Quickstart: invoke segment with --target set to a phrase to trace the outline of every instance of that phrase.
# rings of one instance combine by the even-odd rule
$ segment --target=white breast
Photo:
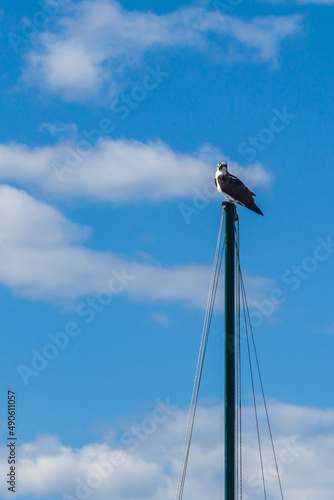
[[[218,178],[221,177],[221,172],[219,171],[217,171],[215,175],[215,178],[217,190],[223,194],[224,194],[221,188],[219,183]]]

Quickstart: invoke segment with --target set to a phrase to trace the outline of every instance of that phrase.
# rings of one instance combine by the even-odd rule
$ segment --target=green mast
[[[226,246],[225,265],[225,500],[235,500],[235,479],[236,475],[235,452],[235,227],[236,207],[232,202],[227,202],[222,204],[225,208],[225,242]]]

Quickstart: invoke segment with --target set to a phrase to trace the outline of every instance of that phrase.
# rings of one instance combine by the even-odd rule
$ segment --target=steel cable
[[[213,268],[210,287],[205,316],[201,340],[197,364],[193,388],[188,418],[186,433],[181,462],[180,472],[177,487],[176,500],[182,500],[189,457],[190,448],[193,432],[195,418],[198,398],[204,363],[205,356],[210,328],[217,290],[222,260],[225,244],[221,247],[222,234],[224,222],[224,216],[225,212],[223,210],[219,231]]]

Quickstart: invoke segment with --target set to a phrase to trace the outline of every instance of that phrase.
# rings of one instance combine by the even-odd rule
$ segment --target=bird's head
[[[223,174],[226,174],[227,172],[227,165],[228,167],[227,163],[223,162],[219,163],[217,165],[218,170]]]

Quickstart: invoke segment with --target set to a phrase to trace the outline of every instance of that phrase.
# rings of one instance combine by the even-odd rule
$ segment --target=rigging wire
[[[257,436],[259,453],[261,470],[262,481],[263,487],[264,496],[265,500],[267,500],[266,486],[265,481],[264,469],[262,452],[260,431],[259,427],[259,423],[257,405],[255,391],[254,375],[253,370],[251,354],[249,336],[248,330],[247,317],[244,312],[244,319],[246,335],[248,355],[248,359],[249,363],[251,380],[253,400],[255,416]],[[243,309],[245,313],[246,307],[245,290],[243,284],[240,262],[239,261],[239,250],[238,243],[239,235],[237,234],[236,250],[237,256],[238,265],[237,272],[240,282],[241,286],[241,294]]]
[[[246,297],[245,292],[243,292],[245,297],[245,302],[249,324],[250,324],[251,337],[254,351],[255,357],[259,378],[261,389],[262,396],[264,404],[265,411],[267,424],[270,437],[271,445],[274,458],[275,466],[282,500],[284,500],[283,490],[278,466],[277,457],[275,449],[272,431],[269,416],[267,404],[264,389],[259,363],[257,351],[255,343],[254,335],[251,324],[250,319],[250,315],[249,311]],[[242,283],[242,287],[244,290],[244,284],[241,276]]]
[[[210,287],[204,322],[200,346],[196,370],[192,394],[188,418],[186,433],[181,462],[180,472],[177,487],[176,500],[182,500],[187,469],[196,412],[198,397],[202,375],[209,333],[210,329],[220,273],[223,254],[225,246],[225,240],[221,250],[221,244],[224,221],[225,210],[223,210],[219,231],[213,268]]]
[[[264,389],[249,310],[243,277],[241,272],[239,238],[239,220],[237,219],[235,234],[236,260],[237,269],[236,278],[236,347],[235,351],[236,371],[236,397],[235,401],[236,407],[236,457],[237,469],[235,478],[237,498],[242,500],[243,493],[242,488],[243,484],[242,465],[242,370],[241,359],[241,306],[243,312],[247,343],[248,357],[250,369],[259,451],[263,486],[265,500],[267,500],[267,495],[265,479],[259,422],[255,391],[254,375],[251,351],[251,343],[254,351],[257,370],[259,378],[271,443],[282,500],[284,499],[274,443]],[[221,245],[225,211],[223,210],[219,231],[207,305],[204,322],[194,382],[188,418],[176,496],[176,500],[182,500],[186,476],[199,392],[202,376],[205,357],[220,273],[223,255],[226,242]]]
[[[239,227],[237,227],[237,235],[236,240],[238,269],[237,273],[239,277],[241,287],[242,299],[244,310],[244,314],[246,334],[249,359],[251,374],[251,378],[252,384],[254,405],[256,416],[256,421],[260,453],[262,476],[265,497],[266,499],[266,493],[261,448],[259,432],[257,412],[252,365],[250,351],[249,336],[248,332],[247,321],[248,319],[249,329],[251,336],[252,344],[254,352],[257,370],[259,378],[262,396],[263,399],[266,417],[271,444],[275,465],[281,497],[284,500],[283,490],[280,476],[275,448],[266,399],[265,395],[264,388],[257,351],[256,347],[254,334],[252,325],[250,315],[244,282],[241,270],[240,262],[239,241]]]
[[[241,288],[240,275],[237,269],[236,278],[236,297],[237,317],[236,316],[237,329],[236,364],[237,398],[236,396],[237,416],[236,426],[237,430],[237,474],[236,481],[237,499],[243,500],[243,488],[242,479],[243,481],[242,469],[243,465],[242,460],[242,395],[241,391],[242,377],[241,354],[241,303],[240,299],[241,293]],[[239,247],[239,219],[237,216],[236,223],[236,255],[238,255]]]
[[[265,481],[264,472],[263,459],[262,454],[261,441],[259,427],[257,407],[255,392],[253,370],[251,356],[249,339],[249,335],[246,321],[245,322],[246,334],[247,342],[248,354],[250,369],[252,389],[254,408],[255,413],[256,425],[258,443],[260,459],[261,470],[264,495],[265,499],[267,498]],[[243,298],[243,305],[245,308],[244,296]],[[246,316],[245,319],[246,320]]]

